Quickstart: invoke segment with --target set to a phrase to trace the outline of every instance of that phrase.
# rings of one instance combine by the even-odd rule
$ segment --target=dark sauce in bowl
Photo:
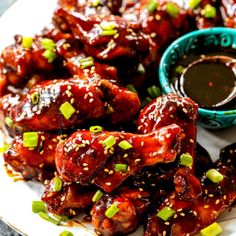
[[[201,62],[201,58],[212,56],[227,56],[236,59],[236,50],[223,48],[202,48],[200,51],[199,48],[197,50],[179,59],[175,65],[176,66],[171,67],[170,74],[171,82],[173,87],[180,95],[184,96],[188,96],[198,103],[200,107],[209,109],[220,110],[228,110],[236,108],[236,100],[235,98],[222,106],[217,106],[215,105],[225,100],[232,92],[235,88],[236,84],[236,79],[235,74],[232,67],[223,62],[219,60],[208,60],[210,61],[202,60]],[[191,65],[188,69],[184,69]]]

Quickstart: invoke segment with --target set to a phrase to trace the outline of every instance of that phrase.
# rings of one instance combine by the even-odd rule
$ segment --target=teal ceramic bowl
[[[194,31],[183,36],[179,38],[175,41],[167,48],[162,57],[159,66],[159,78],[162,89],[165,94],[172,92],[176,92],[173,85],[170,82],[170,68],[176,64],[177,60],[181,58],[185,55],[188,55],[191,51],[200,49],[199,43],[201,40],[201,45],[214,47],[219,47],[232,48],[236,50],[236,29],[232,29],[223,27],[216,27],[200,30]],[[211,110],[199,108],[199,124],[206,128],[215,129],[224,128],[230,126],[236,125],[236,109],[228,110]]]

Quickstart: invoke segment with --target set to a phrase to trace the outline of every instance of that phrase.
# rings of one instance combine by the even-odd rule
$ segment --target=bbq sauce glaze
[[[220,110],[228,110],[236,108],[236,98],[220,107],[216,107],[215,105],[220,102],[227,98],[232,91],[236,85],[236,78],[232,68],[221,61],[217,60],[199,62],[190,67],[182,77],[181,76],[185,68],[196,61],[207,56],[220,56],[222,55],[231,57],[236,59],[236,50],[223,48],[202,48],[202,50],[197,50],[179,59],[175,65],[171,68],[170,73],[171,82],[175,89],[179,94],[184,96],[188,96],[198,103],[200,107],[209,109]],[[177,68],[181,68],[182,68],[181,73]]]

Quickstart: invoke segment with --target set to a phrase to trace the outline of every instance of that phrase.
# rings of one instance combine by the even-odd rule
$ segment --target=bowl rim
[[[174,41],[169,45],[165,51],[162,56],[158,67],[158,71],[159,81],[163,91],[166,94],[173,91],[172,87],[171,89],[170,83],[168,79],[164,74],[163,68],[164,68],[165,61],[168,56],[173,48],[176,47],[176,44],[180,44],[181,42],[189,39],[196,36],[213,34],[226,33],[234,34],[236,39],[236,29],[232,28],[224,27],[213,27],[205,29],[195,30],[184,35],[180,37]],[[236,109],[226,110],[211,110],[202,108],[198,108],[200,114],[204,115],[223,116],[232,116],[236,115]],[[236,43],[231,46],[236,49]]]

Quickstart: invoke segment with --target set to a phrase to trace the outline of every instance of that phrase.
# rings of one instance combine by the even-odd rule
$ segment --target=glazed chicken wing
[[[67,128],[67,127],[84,123],[89,120],[96,119],[109,118],[112,123],[118,123],[130,120],[135,116],[139,109],[140,103],[138,96],[134,93],[126,89],[113,84],[105,80],[98,80],[91,78],[91,81],[83,79],[71,79],[67,80],[45,81],[32,88],[26,96],[11,110],[10,115],[16,125],[26,127],[33,130],[39,130],[43,131],[48,130],[58,130]]]
[[[56,163],[59,174],[64,180],[77,182],[84,184],[93,179],[93,182],[107,192],[110,192],[118,186],[133,173],[142,167],[156,164],[157,163],[168,163],[174,161],[180,149],[180,145],[183,135],[179,126],[173,124],[162,128],[152,133],[144,135],[138,135],[120,132],[104,132],[96,134],[89,131],[79,131],[70,136],[68,140],[58,145],[56,152]],[[116,164],[121,164],[127,168],[121,171],[116,169]],[[128,147],[122,148],[122,140]],[[112,145],[106,143],[111,141]]]
[[[3,156],[6,163],[10,165],[15,171],[20,172],[25,179],[29,179],[34,178],[38,179],[43,182],[46,178],[50,179],[53,175],[56,169],[55,162],[55,149],[59,141],[59,140],[63,139],[63,136],[42,132],[38,132],[38,137],[37,146],[34,148],[25,147],[24,145],[23,136],[18,136],[13,140],[9,149],[5,152]]]
[[[203,176],[201,181],[192,175],[188,176],[181,173],[176,173],[175,178],[175,192],[172,192],[165,200],[159,209],[160,210],[167,206],[171,207],[175,211],[175,215],[167,221],[168,224],[163,220],[155,215],[150,216],[145,234],[145,236],[154,236],[163,234],[176,236],[189,235],[193,235],[197,233],[202,229],[215,222],[217,218],[224,210],[229,208],[236,201],[235,182],[236,175],[235,168],[236,160],[235,162],[236,155],[235,157],[236,144],[233,144],[221,150],[220,159],[215,163],[215,167],[223,176],[223,180],[218,183],[215,183]],[[200,185],[202,181],[203,186]]]

